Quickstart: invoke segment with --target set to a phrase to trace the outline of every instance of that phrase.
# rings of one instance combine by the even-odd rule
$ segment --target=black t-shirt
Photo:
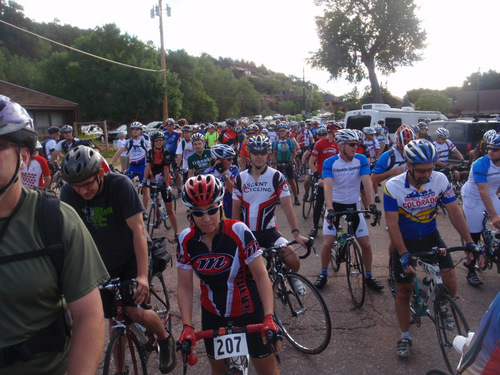
[[[61,190],[61,200],[72,206],[81,218],[94,239],[107,270],[111,274],[115,270],[135,256],[133,241],[133,233],[127,225],[125,220],[144,210],[142,203],[130,179],[122,174],[109,173],[104,176],[103,191],[88,202],[74,190],[70,184],[65,184]]]

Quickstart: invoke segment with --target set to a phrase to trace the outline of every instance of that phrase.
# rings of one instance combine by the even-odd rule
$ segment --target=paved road
[[[375,228],[370,227],[371,241],[374,252],[374,274],[386,287],[382,293],[369,291],[364,305],[360,310],[353,308],[348,292],[344,269],[335,274],[330,273],[329,283],[321,292],[329,308],[333,328],[332,339],[329,346],[322,354],[315,356],[307,356],[297,351],[285,341],[280,368],[282,374],[422,374],[433,368],[445,369],[435,334],[434,327],[429,319],[425,318],[420,329],[412,326],[413,346],[410,360],[401,360],[396,354],[395,349],[399,334],[394,308],[394,300],[387,287],[388,261],[388,235],[385,229],[385,223],[383,218],[381,225]],[[466,269],[460,264],[456,269],[459,286],[459,303],[471,327],[476,328],[487,307],[500,289],[500,276],[495,270],[489,270],[479,277],[486,283],[481,288],[475,289],[466,284]],[[440,231],[448,246],[460,246],[460,240],[449,220],[441,214],[438,219]],[[319,258],[311,256],[302,261],[300,273],[314,281],[320,270]],[[178,316],[175,293],[176,275],[175,269],[168,268],[165,273],[174,310]],[[207,374],[210,370],[204,355],[203,345],[198,346],[200,360],[196,366],[187,370],[189,374]],[[302,234],[307,234],[312,226],[312,218],[303,220],[300,207],[295,207]],[[278,224],[286,236],[290,231],[283,210],[278,206],[277,211]],[[181,228],[186,227],[185,208],[181,204],[177,204],[178,216]],[[315,241],[319,252],[323,236],[319,233]],[[175,324],[174,334],[177,339],[181,329],[180,324]],[[182,367],[179,363],[173,374],[182,374]],[[199,303],[195,303],[195,313],[199,318]],[[149,373],[159,373],[152,365]],[[457,262],[460,256],[455,255]],[[166,235],[174,236],[171,232]]]

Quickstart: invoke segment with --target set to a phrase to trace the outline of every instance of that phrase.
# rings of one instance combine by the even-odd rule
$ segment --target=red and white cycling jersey
[[[261,302],[256,284],[247,265],[263,254],[254,236],[244,223],[226,218],[222,223],[220,233],[214,237],[211,251],[200,239],[201,232],[194,225],[182,231],[179,237],[179,245],[177,251],[177,267],[182,269],[193,270],[200,279],[200,285],[202,294],[201,299],[202,306],[211,313],[225,317],[235,317],[254,312],[256,308],[261,306]]]
[[[280,172],[270,167],[266,167],[256,182],[249,172],[251,169],[241,172],[235,179],[233,190],[233,200],[237,200],[241,201],[243,222],[253,231],[257,231],[275,227],[275,217],[274,212],[278,199],[290,195],[290,192],[284,175]]]
[[[36,154],[29,164],[29,168],[26,167],[21,170],[21,176],[22,184],[27,187],[35,189],[44,187],[44,176],[50,175],[50,170],[46,159]]]

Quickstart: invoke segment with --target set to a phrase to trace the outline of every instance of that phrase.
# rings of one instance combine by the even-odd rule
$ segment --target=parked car
[[[264,119],[264,121],[272,121],[273,120],[273,116],[266,116]]]
[[[82,126],[81,130],[83,134],[99,139],[102,141],[104,138],[104,133],[102,129],[98,125],[92,124],[90,125]]]
[[[474,149],[481,140],[485,132],[490,129],[500,130],[500,122],[494,119],[490,120],[478,120],[471,119],[469,120],[447,120],[443,121],[439,120],[430,122],[428,126],[428,133],[432,140],[436,140],[436,130],[439,128],[446,128],[450,133],[449,138],[461,153],[467,158],[470,151]]]
[[[160,126],[164,123],[161,121],[154,121],[147,124],[144,130],[145,133],[149,133],[160,129]]]
[[[256,122],[258,122],[262,120],[263,116],[262,118],[262,115],[256,115],[253,117],[253,121]]]
[[[127,125],[125,124],[121,125],[121,126],[114,130],[109,131],[108,134],[108,142],[112,143],[114,141],[118,139],[118,133],[123,132],[127,133]]]

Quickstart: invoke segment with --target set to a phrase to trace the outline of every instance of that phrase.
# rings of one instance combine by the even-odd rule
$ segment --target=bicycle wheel
[[[314,190],[314,185],[312,182],[307,190],[308,194],[308,199],[303,201],[302,210],[303,218],[306,219],[309,217],[310,213],[314,206],[315,201]]]
[[[347,281],[352,300],[356,308],[360,308],[364,304],[366,289],[364,265],[362,259],[358,243],[354,240],[350,240],[345,245],[346,269]]]
[[[337,273],[340,268],[340,264],[341,262],[340,258],[340,254],[341,246],[340,247],[338,243],[334,244],[331,250],[330,262],[332,270]]]
[[[440,348],[446,365],[451,374],[453,373],[460,359],[460,354],[457,353],[453,346],[453,339],[458,335],[467,336],[469,331],[469,326],[462,312],[452,297],[447,292],[441,293],[435,292],[438,294],[434,303],[434,323],[436,328],[436,332]],[[454,327],[446,326],[445,322],[440,312],[440,308],[443,304],[448,309],[448,313],[453,317],[454,323]]]
[[[103,375],[125,374],[134,375],[147,375],[146,361],[141,347],[136,337],[131,332],[129,336],[125,335],[125,332],[123,328],[119,328],[114,333],[109,343],[105,356],[103,371]]]
[[[150,206],[149,214],[147,222],[147,226],[146,229],[149,234],[151,238],[153,238],[153,234],[155,229],[156,223],[157,205],[153,202]]]
[[[279,279],[274,282],[273,291],[275,302],[275,316],[278,323],[288,341],[296,348],[302,352],[309,354],[318,354],[324,351],[327,347],[330,341],[331,335],[331,322],[329,313],[326,305],[323,299],[311,282],[301,275],[291,272],[286,274],[284,280]],[[300,282],[303,286],[298,291],[297,285]]]
[[[249,359],[249,355],[244,355],[246,356],[240,356],[228,358],[227,361],[228,371],[224,373],[227,375],[248,375]]]
[[[168,230],[172,228],[172,225],[168,214],[166,208],[165,204],[162,200],[160,207],[160,217],[166,230]]]
[[[170,332],[172,332],[171,328],[171,324],[170,308],[169,299],[166,287],[162,273],[157,273],[152,276],[150,284],[151,298],[151,305],[153,310],[157,313],[166,329]]]

